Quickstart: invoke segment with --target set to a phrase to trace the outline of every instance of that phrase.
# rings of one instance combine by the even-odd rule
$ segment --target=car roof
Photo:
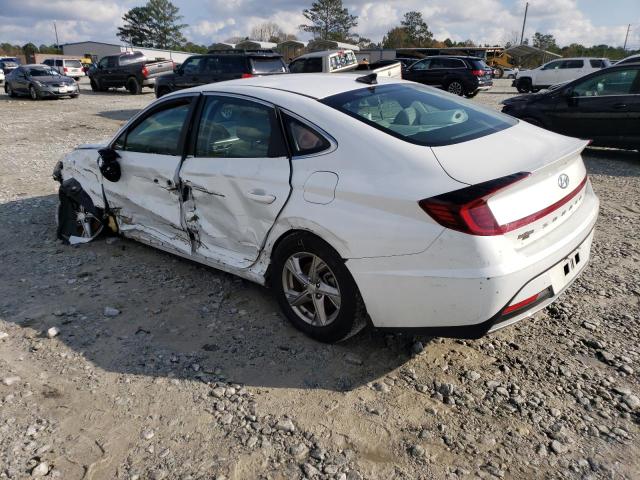
[[[288,92],[313,98],[320,99],[348,91],[355,90],[368,87],[365,83],[356,82],[356,78],[364,76],[360,71],[356,73],[306,73],[286,75],[273,75],[226,81],[195,87],[189,90],[202,92],[215,91],[225,91],[227,87],[233,87],[229,90],[236,91],[235,87],[243,87],[266,88]],[[407,83],[401,80],[387,77],[382,77],[378,79],[379,84]]]
[[[432,56],[427,56],[416,60],[428,59],[439,58],[451,58],[457,59],[478,60],[483,60],[482,58],[473,56],[457,55],[430,55]]]

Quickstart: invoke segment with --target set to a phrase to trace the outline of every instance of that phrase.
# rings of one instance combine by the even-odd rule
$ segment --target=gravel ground
[[[126,240],[112,238],[77,247],[64,246],[55,239],[56,184],[49,178],[55,162],[76,144],[102,140],[154,97],[149,93],[135,97],[122,93],[92,94],[85,81],[80,99],[33,102],[0,96],[0,246],[0,478],[119,479],[280,479],[601,478],[639,478],[640,466],[640,347],[640,154],[612,150],[588,149],[584,158],[602,205],[590,267],[557,303],[528,320],[476,341],[420,338],[366,331],[342,345],[329,346],[313,342],[289,326],[264,288]],[[494,89],[473,99],[498,109],[499,101],[515,93],[507,81],[497,81]]]

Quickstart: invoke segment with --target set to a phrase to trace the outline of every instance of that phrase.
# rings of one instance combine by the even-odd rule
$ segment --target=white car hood
[[[432,147],[432,151],[447,174],[456,180],[471,185],[519,172],[533,172],[548,164],[584,148],[588,141],[557,134],[529,124],[520,120],[517,125],[483,137],[465,142],[446,146]]]

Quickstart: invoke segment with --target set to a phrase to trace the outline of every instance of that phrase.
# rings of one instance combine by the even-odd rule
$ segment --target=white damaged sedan
[[[368,318],[375,327],[473,339],[533,314],[557,298],[587,265],[599,203],[588,179],[581,153],[588,142],[555,134],[434,89],[406,81],[354,75],[305,74],[251,78],[207,85],[164,96],[132,118],[107,144],[79,146],[57,165],[54,176],[61,184],[58,235],[71,243],[89,241],[106,230],[271,287],[287,317],[296,327],[320,341],[335,342],[360,331]],[[496,157],[496,150],[510,153]]]

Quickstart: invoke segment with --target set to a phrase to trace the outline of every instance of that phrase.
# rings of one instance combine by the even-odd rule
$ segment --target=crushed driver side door
[[[110,209],[115,214],[119,229],[124,235],[154,245],[190,255],[192,247],[190,238],[182,223],[178,174],[192,109],[197,100],[197,95],[182,95],[160,103],[135,121],[116,139],[111,148],[117,152],[122,176],[116,183],[103,179],[104,192]]]

